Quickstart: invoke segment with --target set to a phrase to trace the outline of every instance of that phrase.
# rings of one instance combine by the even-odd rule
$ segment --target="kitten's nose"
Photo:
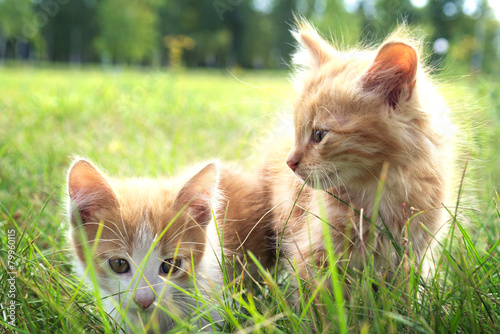
[[[287,164],[295,173],[295,171],[300,163],[300,162],[302,158],[302,155],[299,150],[298,152],[296,149],[292,149],[287,158]]]
[[[136,293],[134,297],[135,302],[143,309],[147,309],[154,301],[155,300],[155,296],[153,292],[148,288],[145,289],[136,291]],[[145,291],[148,290],[150,291]]]
[[[291,168],[294,173],[295,171],[298,166],[300,161],[297,161],[289,158],[286,162],[287,162],[287,165]]]

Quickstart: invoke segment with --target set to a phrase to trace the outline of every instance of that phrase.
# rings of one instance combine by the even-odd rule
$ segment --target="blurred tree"
[[[185,50],[190,50],[194,48],[195,44],[194,40],[188,36],[182,35],[169,35],[164,37],[164,44],[169,50],[169,58],[170,66],[176,69],[180,68],[182,65],[182,55]]]
[[[363,26],[363,33],[362,40],[371,42],[382,40],[394,31],[398,25],[405,24],[410,26],[414,24],[425,25],[428,21],[425,20],[427,16],[423,11],[418,9],[413,5],[411,0],[376,0],[378,1],[362,0],[360,8],[360,13],[362,14]]]
[[[294,26],[295,21],[294,18],[294,12],[298,11],[297,3],[301,0],[279,0],[270,14],[273,25],[270,37],[272,38],[272,42],[275,47],[274,52],[276,53],[275,57],[279,58],[283,64],[288,64],[290,60],[290,57],[294,49],[294,40],[289,30]]]
[[[484,71],[498,75],[500,72],[500,67],[498,66],[500,54],[500,22],[495,18],[495,14],[486,4],[483,8],[481,16],[476,21],[475,34],[477,42],[476,47],[473,51],[471,62],[471,71]]]
[[[487,69],[493,61],[496,67],[498,58],[493,49],[492,41],[494,40],[498,29],[498,21],[495,20],[485,0],[467,1],[433,0],[429,2],[427,16],[429,20],[429,24],[433,28],[430,40],[436,53],[433,57],[435,67],[442,67],[442,62],[447,62],[454,67],[456,71],[466,72],[479,70],[484,65]],[[437,42],[444,43],[441,48]]]
[[[13,43],[13,57],[17,58],[20,51],[21,44],[26,48],[29,42],[34,43],[41,49],[43,45],[39,35],[39,26],[44,22],[40,22],[35,16],[32,0],[4,0],[0,2],[0,59],[4,59],[7,54],[7,44],[10,39]]]
[[[410,26],[418,26],[417,32],[425,36],[426,46],[431,56],[427,59],[435,69],[443,68],[443,62],[451,61],[456,71],[465,72],[478,70],[483,66],[490,67],[491,60],[498,61],[498,57],[493,50],[494,46],[492,42],[498,31],[498,22],[493,16],[485,0],[436,0],[420,1],[406,0],[402,1],[394,0],[361,0],[359,9],[363,22],[363,38],[368,41],[379,41],[384,38],[394,30],[398,24],[405,23]]]
[[[97,5],[99,33],[95,40],[95,46],[101,56],[101,61],[108,62],[131,62],[135,63],[143,61],[151,62],[158,54],[159,50],[160,40],[158,34],[158,9],[163,2],[159,0],[100,0]]]
[[[38,0],[38,11],[46,14],[50,19],[46,25],[41,29],[47,43],[47,56],[51,61],[74,62],[78,63],[82,62],[97,61],[92,43],[96,36],[98,31],[96,12],[96,8],[97,0],[72,1]]]
[[[277,30],[276,23],[273,16],[265,12],[251,10],[247,15],[247,18],[242,30],[242,35],[238,63],[245,67],[258,68],[268,67],[275,68],[284,68],[287,64],[289,55],[284,55],[283,50],[284,45],[289,46],[292,39],[290,35],[284,41],[271,33]],[[283,28],[289,28],[290,26],[283,22]]]
[[[99,59],[112,63],[130,63],[153,64],[161,60],[164,65],[169,63],[167,47],[163,43],[165,36],[187,36],[193,40],[195,47],[176,54],[186,66],[269,68],[286,67],[295,44],[289,31],[295,25],[294,14],[308,18],[327,39],[331,39],[340,46],[354,44],[359,41],[369,44],[379,42],[394,30],[403,21],[419,34],[426,35],[426,48],[436,51],[428,60],[437,68],[450,62],[461,72],[496,69],[500,51],[500,33],[498,20],[492,13],[486,0],[197,0],[83,0],[79,1],[59,0],[0,0],[0,59],[6,58],[6,49],[15,56],[14,51],[36,49],[39,55],[43,53],[46,40],[46,57],[52,61],[91,62]]]
[[[316,0],[311,2],[310,11],[308,12],[306,17],[312,17],[314,25],[321,31],[329,33],[332,41],[337,44],[338,47],[347,46],[351,46],[357,42],[360,36],[362,20],[359,14],[354,12],[351,13],[347,11],[343,0]]]
[[[169,1],[160,11],[161,24],[160,25],[160,31],[162,36],[173,35],[185,35],[190,37],[194,40],[196,47],[192,50],[186,50],[183,56],[187,66],[226,66],[232,39],[232,33],[228,27],[227,12],[222,13],[218,13],[216,9],[216,2],[209,0],[185,0],[183,1]],[[232,11],[234,7],[230,6],[227,10]],[[223,15],[221,20],[218,14]]]

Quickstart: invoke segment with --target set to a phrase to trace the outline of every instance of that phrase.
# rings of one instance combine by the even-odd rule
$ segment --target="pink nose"
[[[137,291],[135,297],[134,296],[135,301],[142,309],[146,309],[154,302],[155,298],[154,294],[150,291],[146,292],[147,291]]]
[[[300,159],[299,161],[295,160],[292,156],[292,158],[288,158],[287,161],[287,165],[291,168],[294,173],[297,168],[300,162]]]

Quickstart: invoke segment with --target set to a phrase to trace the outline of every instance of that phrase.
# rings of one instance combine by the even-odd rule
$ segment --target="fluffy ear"
[[[178,194],[174,202],[175,207],[179,210],[186,206],[187,213],[200,225],[205,226],[210,222],[212,215],[211,211],[215,208],[219,178],[218,166],[214,161],[208,164],[185,184]]]
[[[298,22],[297,30],[291,32],[292,34],[299,44],[296,52],[293,56],[292,60],[295,65],[310,68],[316,68],[330,60],[334,52],[333,48],[329,43],[322,39],[314,28],[306,21]]]
[[[388,105],[394,109],[404,96],[408,101],[411,97],[415,83],[418,64],[418,56],[416,50],[409,45],[401,42],[388,42],[381,47],[374,61],[364,75],[362,79],[363,88],[370,91],[375,91],[384,96]]]
[[[82,223],[84,224],[90,221],[102,210],[111,206],[116,207],[118,202],[115,194],[108,182],[94,166],[89,162],[85,160],[76,160],[70,168],[68,175],[68,192],[70,200],[70,208],[71,220],[74,225],[81,221],[74,215],[78,211]]]

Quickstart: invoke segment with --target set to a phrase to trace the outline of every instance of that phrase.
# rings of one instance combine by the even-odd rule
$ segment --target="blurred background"
[[[272,69],[286,68],[294,45],[289,31],[294,22],[293,13],[309,18],[325,35],[329,35],[340,44],[351,45],[357,42],[378,42],[391,32],[399,22],[418,27],[426,39],[426,47],[434,54],[429,60],[436,69],[452,65],[455,74],[483,71],[491,73],[499,71],[497,65],[500,55],[500,1],[490,0],[256,0],[0,0],[0,62],[20,61],[34,63],[56,62],[73,64],[98,63],[108,66],[125,64],[138,66],[201,67]]]

